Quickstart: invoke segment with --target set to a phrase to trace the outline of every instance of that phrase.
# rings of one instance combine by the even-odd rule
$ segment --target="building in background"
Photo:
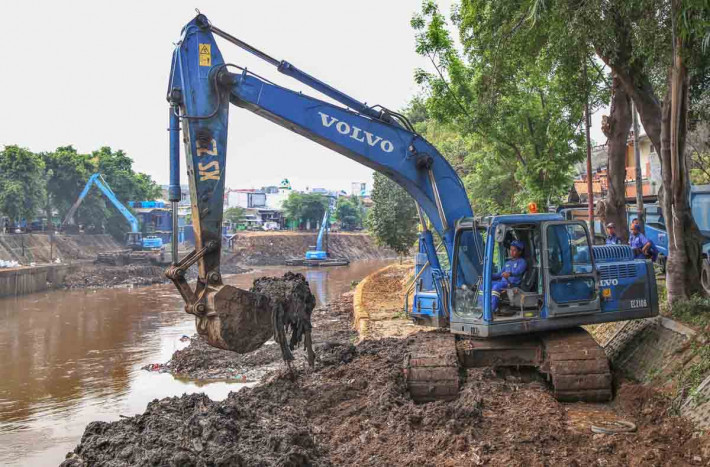
[[[350,195],[360,197],[362,198],[367,197],[370,195],[366,182],[351,182],[351,190]]]
[[[662,182],[661,175],[660,161],[653,145],[647,135],[643,134],[639,137],[640,158],[642,173],[642,188],[644,196],[650,196],[657,195]],[[594,198],[606,197],[608,190],[608,146],[604,145],[596,146],[592,149],[592,179]],[[636,198],[636,169],[633,140],[633,131],[631,131],[628,138],[626,154],[625,194],[626,198]],[[574,182],[574,187],[580,197],[581,202],[587,202],[587,185],[586,162],[580,162],[576,167],[578,174]]]

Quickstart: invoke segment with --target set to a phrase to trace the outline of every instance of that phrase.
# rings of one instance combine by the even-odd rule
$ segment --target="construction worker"
[[[506,261],[500,273],[495,273],[491,276],[493,280],[492,287],[491,308],[493,313],[497,310],[500,299],[500,293],[505,289],[517,286],[521,283],[523,276],[527,268],[527,264],[525,260],[522,256],[524,249],[524,243],[518,240],[514,240],[511,244],[510,249],[510,259]]]
[[[615,232],[615,224],[613,223],[608,223],[606,226],[608,236],[607,234],[605,245],[616,245],[621,244],[621,241]]]
[[[631,234],[629,240],[629,244],[632,249],[636,259],[641,259],[648,258],[656,261],[658,253],[657,250],[651,241],[647,239],[640,229],[640,224],[632,222],[631,229]]]
[[[532,214],[538,213],[538,207],[536,203],[534,202],[530,202],[527,207],[528,207],[528,212]]]

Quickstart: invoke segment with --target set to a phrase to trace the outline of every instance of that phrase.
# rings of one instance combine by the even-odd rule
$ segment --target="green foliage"
[[[362,215],[363,209],[362,204],[359,198],[353,196],[351,197],[340,197],[337,201],[335,211],[335,217],[341,224],[341,228],[344,230],[352,230],[359,227],[362,227]]]
[[[583,73],[585,62],[592,71],[595,65],[589,58],[592,52],[585,42],[572,40],[561,36],[565,26],[559,22],[536,20],[538,14],[531,14],[531,2],[474,0],[454,9],[451,19],[461,41],[459,45],[450,35],[448,23],[433,1],[425,1],[421,14],[414,16],[411,23],[416,32],[416,52],[430,60],[434,73],[416,70],[415,79],[427,89],[426,109],[430,118],[445,126],[451,134],[425,134],[445,154],[446,143],[457,143],[466,152],[457,159],[449,153],[445,155],[464,177],[473,200],[480,205],[477,213],[520,211],[532,200],[542,208],[565,195],[571,185],[573,164],[584,159],[583,110],[587,93],[592,107],[600,106],[608,97],[603,74],[593,71]],[[410,108],[420,113],[420,105],[414,105]],[[437,135],[446,139],[437,142]]]
[[[44,203],[45,198],[44,179],[44,164],[40,156],[26,149],[11,145],[4,148],[0,153],[0,214],[6,216],[15,221],[26,220],[31,221],[39,209]]]
[[[666,312],[670,314],[672,318],[685,323],[697,329],[701,336],[692,343],[691,348],[692,358],[688,358],[689,364],[684,366],[675,377],[677,383],[675,388],[680,400],[689,394],[691,397],[695,396],[696,389],[710,372],[710,346],[705,343],[710,338],[710,298],[695,295],[688,300],[679,300],[670,305],[666,305]],[[701,342],[703,338],[705,342]]]
[[[304,227],[309,220],[311,228],[315,228],[322,219],[328,204],[328,198],[318,193],[300,193],[295,191],[290,193],[288,198],[284,201],[283,205],[284,213],[286,218],[297,222],[299,227]]]
[[[377,243],[388,247],[400,254],[407,253],[417,238],[417,213],[415,203],[406,191],[383,174],[375,173],[371,197],[374,204],[368,213],[366,221],[368,229],[374,234]]]
[[[71,146],[57,148],[54,152],[41,154],[45,164],[46,184],[48,196],[47,204],[50,210],[55,209],[62,219],[71,206],[75,202],[78,195],[93,172],[94,168],[87,155],[80,154]]]
[[[161,195],[160,187],[146,174],[134,172],[132,167],[133,161],[122,151],[113,151],[106,146],[90,154],[79,154],[72,146],[59,147],[53,152],[36,154],[16,146],[7,146],[0,154],[0,213],[16,220],[24,218],[30,221],[39,215],[42,207],[48,215],[56,212],[61,220],[76,200],[91,175],[96,172],[101,172],[120,202],[126,205],[129,200],[154,200]],[[98,189],[92,188],[75,215],[75,222],[89,226],[104,227],[117,238],[122,239],[129,228],[127,221],[105,198]]]
[[[160,187],[146,174],[134,172],[132,166],[133,160],[121,150],[114,151],[109,147],[103,147],[89,155],[84,156],[90,163],[93,168],[93,172],[100,172],[115,194],[118,200],[127,207],[128,200],[154,200],[161,195]],[[107,232],[120,240],[129,229],[129,224],[123,216],[103,195],[100,191],[94,188],[89,193],[75,216],[75,222],[86,225],[104,226]],[[75,200],[78,195],[80,189],[73,195]]]
[[[223,215],[224,219],[234,224],[238,224],[243,216],[244,216],[246,211],[244,208],[237,206],[233,207],[224,210]]]

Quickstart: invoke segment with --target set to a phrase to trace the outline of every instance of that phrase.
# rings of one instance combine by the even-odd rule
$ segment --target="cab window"
[[[593,299],[595,291],[595,283],[594,278],[590,276],[593,271],[590,245],[584,227],[579,224],[555,224],[547,227],[547,255],[550,278],[550,292],[554,301],[560,303]]]

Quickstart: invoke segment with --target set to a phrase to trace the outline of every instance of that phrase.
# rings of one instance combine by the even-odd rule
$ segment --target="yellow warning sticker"
[[[199,46],[199,66],[211,66],[211,44],[206,43],[204,44],[200,43]]]

